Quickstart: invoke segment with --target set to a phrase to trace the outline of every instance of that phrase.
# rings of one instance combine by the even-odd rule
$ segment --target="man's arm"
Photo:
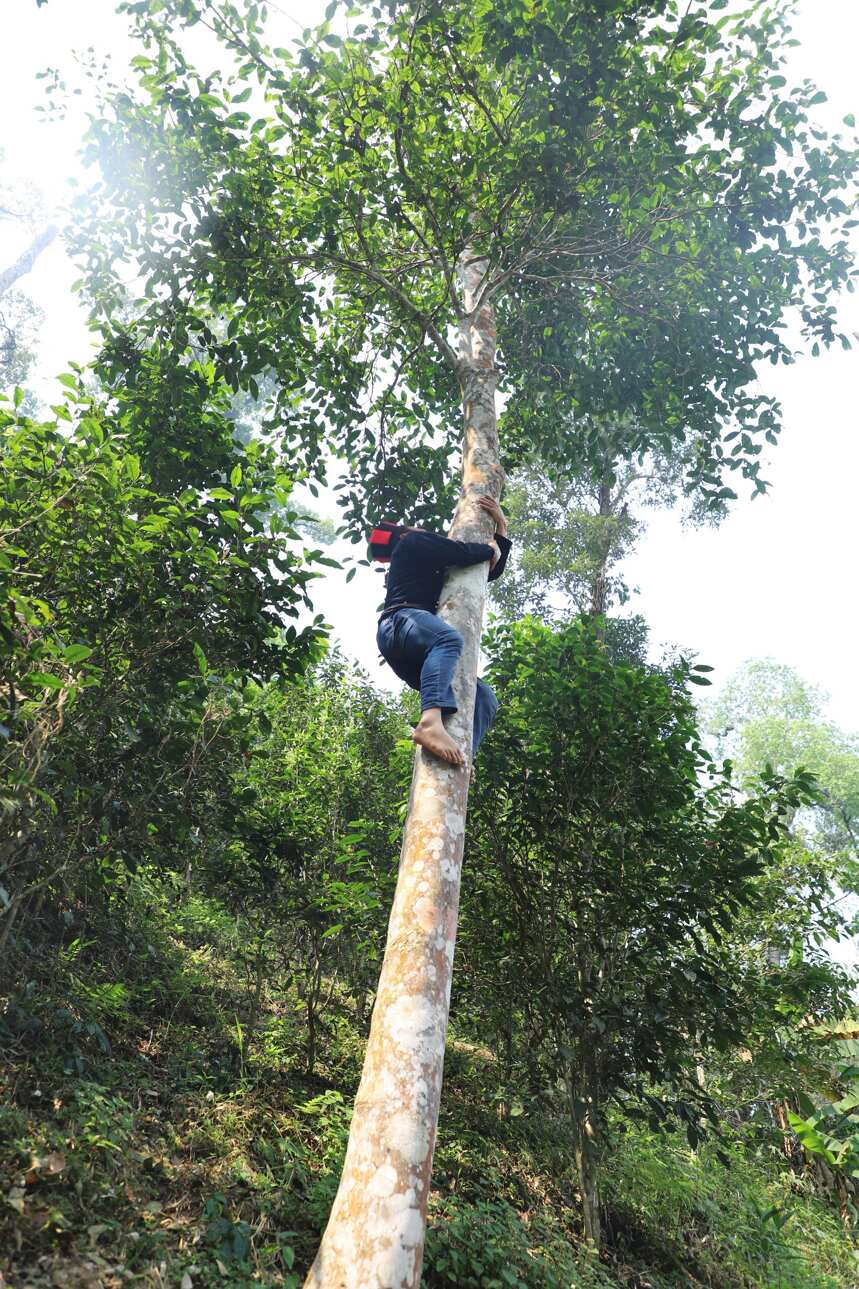
[[[512,547],[512,542],[507,536],[496,532],[495,541],[500,552],[499,558],[492,565],[488,578],[489,582],[495,580],[504,572],[509,554]]]
[[[418,540],[425,554],[432,557],[440,565],[447,566],[454,565],[464,567],[490,560],[495,554],[494,544],[456,541],[431,532],[422,531],[408,534],[409,540]]]
[[[488,580],[496,580],[504,571],[512,544],[507,535],[507,521],[499,502],[490,496],[479,497],[477,504],[494,520],[496,528],[494,540],[498,550],[498,555],[492,562]]]

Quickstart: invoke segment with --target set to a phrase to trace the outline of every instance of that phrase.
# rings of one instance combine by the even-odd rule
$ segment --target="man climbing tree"
[[[477,504],[495,520],[495,538],[490,544],[456,542],[421,529],[382,524],[371,533],[371,552],[377,561],[390,564],[384,608],[379,621],[377,641],[382,656],[396,674],[421,695],[421,718],[412,736],[418,745],[449,763],[464,766],[466,757],[444,727],[443,717],[453,715],[458,710],[451,680],[463,646],[462,635],[435,615],[448,567],[465,567],[490,561],[489,582],[497,579],[503,571],[511,545],[506,535],[507,521],[495,498],[479,497]],[[477,679],[471,751],[473,759],[497,712],[497,700],[489,685]]]
[[[109,354],[151,333],[206,353],[218,375],[253,392],[265,372],[278,381],[266,423],[310,473],[324,479],[325,449],[348,463],[341,493],[346,524],[359,541],[370,495],[379,510],[429,525],[445,512],[461,465],[461,498],[451,530],[453,540],[488,542],[494,527],[475,499],[500,495],[503,476],[494,394],[500,374],[509,387],[505,465],[539,454],[572,470],[605,457],[601,427],[618,425],[617,460],[694,440],[686,481],[705,497],[725,500],[727,474],[738,471],[760,489],[760,439],[776,441],[779,408],[756,387],[756,361],[791,362],[781,319],[795,308],[812,343],[839,340],[830,299],[853,272],[841,225],[849,219],[856,151],[812,133],[806,119],[818,96],[809,84],[784,89],[785,10],[755,3],[738,15],[720,13],[725,0],[495,0],[412,0],[368,5],[334,32],[337,1],[294,53],[264,46],[255,4],[244,13],[230,0],[142,0],[126,7],[149,52],[139,58],[141,95],[117,94],[92,135],[91,156],[101,162],[105,186],[79,243]],[[385,958],[342,1180],[309,1283],[330,1288],[418,1285],[441,1082],[465,822],[467,775],[419,749]],[[448,733],[464,748],[471,735],[486,574],[483,563],[449,572],[437,611],[464,639]],[[237,57],[239,83],[196,73],[176,41],[183,23],[209,26]],[[147,281],[147,304],[127,335],[111,324],[115,259]],[[253,80],[266,99],[268,116],[239,111]],[[504,361],[496,365],[496,327]]]

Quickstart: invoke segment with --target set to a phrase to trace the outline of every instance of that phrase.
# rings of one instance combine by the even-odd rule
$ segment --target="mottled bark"
[[[58,230],[54,225],[50,225],[35,237],[25,252],[13,263],[0,273],[0,296],[10,289],[18,279],[31,271],[38,257],[57,236]]]
[[[305,1285],[320,1289],[414,1289],[420,1282],[426,1215],[441,1088],[458,910],[469,774],[418,750],[387,944],[341,1182],[320,1248]],[[465,254],[458,268],[465,315],[460,326],[460,375],[464,409],[463,494],[450,534],[463,540],[488,540],[492,522],[473,502],[479,494],[500,494],[502,474],[498,458],[495,409],[495,324],[490,305],[475,309],[487,263]],[[465,645],[454,683],[459,709],[446,725],[470,761],[472,721],[488,564],[450,571],[438,612],[462,633]]]
[[[591,583],[591,612],[595,617],[604,619],[607,610],[608,594],[608,568],[613,536],[611,528],[612,510],[611,488],[606,471],[600,483],[598,495],[598,513],[602,522],[601,529],[598,535],[599,549],[599,560]],[[598,638],[605,639],[604,622],[598,622],[597,629]]]

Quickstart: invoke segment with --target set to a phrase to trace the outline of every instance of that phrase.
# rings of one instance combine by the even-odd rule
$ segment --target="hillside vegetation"
[[[313,1254],[335,1189],[365,1035],[354,1007],[333,988],[315,1071],[307,1073],[303,1000],[285,977],[267,978],[263,1005],[253,1008],[244,953],[248,928],[214,901],[144,876],[132,901],[129,934],[106,921],[84,942],[68,931],[55,958],[32,948],[18,965],[26,984],[4,1017],[2,1268],[9,1286],[297,1285]],[[506,1107],[498,1098],[498,1053],[460,1036],[454,1021],[437,1155],[424,1283],[480,1289],[613,1289],[699,1285],[722,1289],[853,1289],[859,1276],[859,1258],[835,1211],[816,1195],[811,1179],[786,1167],[777,1132],[749,1125],[732,1133],[717,1158],[710,1145],[693,1152],[683,1138],[634,1126],[618,1133],[605,1176],[607,1249],[599,1260],[583,1242],[574,1171],[562,1121],[535,1108]]]

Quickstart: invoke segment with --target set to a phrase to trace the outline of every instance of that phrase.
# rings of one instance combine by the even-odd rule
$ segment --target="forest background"
[[[17,1248],[8,1275],[105,1284],[126,1272],[158,1282],[288,1283],[309,1252],[336,1174],[378,950],[386,884],[376,861],[394,844],[403,785],[405,712],[382,693],[374,653],[355,642],[371,638],[379,582],[361,570],[347,587],[340,572],[310,586],[314,612],[326,612],[349,655],[372,667],[369,682],[336,662],[296,685],[282,708],[275,694],[252,699],[252,714],[236,711],[235,742],[249,761],[230,770],[230,811],[242,810],[235,792],[252,794],[241,835],[260,863],[276,832],[306,847],[304,869],[284,905],[263,910],[246,881],[230,889],[240,868],[224,869],[223,835],[195,871],[188,852],[179,868],[185,888],[162,884],[166,855],[130,883],[103,870],[93,889],[59,897],[60,928],[19,942],[37,965],[15,980],[6,1037],[17,1059],[10,1133],[16,1150],[4,1192]],[[650,1119],[606,1122],[602,1164],[609,1196],[599,1201],[608,1245],[601,1264],[578,1239],[572,1146],[555,1158],[547,1143],[557,1128],[557,1069],[524,1069],[511,1055],[501,1078],[489,1072],[501,1049],[479,1044],[494,979],[505,970],[474,926],[462,1017],[449,1062],[454,1113],[439,1172],[441,1204],[429,1247],[429,1275],[440,1283],[511,1284],[503,1268],[524,1284],[594,1283],[611,1273],[622,1283],[797,1284],[850,1283],[851,1074],[847,1047],[833,1049],[823,1089],[807,1072],[789,1088],[768,1066],[774,1047],[760,1014],[737,1021],[760,1060],[750,1086],[732,1069],[702,1069],[700,1087],[717,1084],[722,1119],[737,1135],[720,1147],[727,1186],[708,1178],[712,1148],[698,1141],[700,1105],[659,1087],[651,1066],[661,1039],[646,1035],[637,1059],[652,1081],[640,1091]],[[764,689],[727,690],[721,709],[741,732],[737,764],[752,777],[791,732],[803,757],[814,744],[835,755],[850,798],[851,744],[836,728],[855,724],[841,671],[851,631],[834,626],[842,604],[843,554],[851,539],[849,353],[834,351],[761,380],[787,403],[787,430],[765,473],[774,489],[714,531],[685,531],[678,549],[672,518],[654,514],[648,526],[663,542],[627,561],[622,574],[643,592],[631,605],[651,627],[651,662],[660,663],[666,645],[727,669],[749,655],[772,654],[836,695],[826,714],[813,694],[777,668],[763,673]],[[44,346],[25,381],[31,400],[46,399],[54,355],[85,361],[85,338],[56,243],[19,284],[47,306]],[[804,909],[810,881],[818,895],[837,871],[821,858],[850,850],[850,800],[846,840],[824,815],[800,821],[820,868],[794,874],[771,908],[809,946],[834,925],[820,909]],[[836,1025],[849,1007],[848,983],[818,978],[803,998],[818,1026]],[[189,1115],[185,1129],[167,1131],[164,1111],[147,1114],[131,1052],[154,1065],[146,1094]],[[118,925],[132,926],[134,969],[122,971],[120,944],[105,947],[83,932],[110,925],[123,907]],[[276,1070],[294,1069],[274,1138],[259,1127]],[[36,172],[22,153],[38,154],[24,132],[7,147],[7,168],[44,189],[45,153]],[[119,1202],[116,1156],[131,1150],[137,1175]],[[272,752],[293,767],[290,792],[265,777]],[[503,921],[504,893],[491,890],[491,860],[476,888]],[[144,1037],[148,1017],[167,1003],[173,1008],[166,1031]],[[517,646],[499,637],[494,666],[515,670]],[[219,979],[210,1015],[184,1004]],[[371,812],[361,775],[368,763],[378,771],[378,798]],[[39,1117],[39,1067],[50,1085],[54,1116]],[[690,1134],[691,1148],[662,1133],[673,1114]],[[566,644],[600,671],[586,638],[572,635]],[[814,447],[792,470],[782,463],[792,444]],[[487,756],[488,786],[503,784],[504,762]],[[798,58],[823,26],[800,24]],[[33,926],[51,921],[50,899],[37,902]],[[316,817],[323,799],[333,807],[321,838]],[[493,1256],[469,1261],[477,1233]],[[217,687],[206,656],[198,661],[202,682]],[[221,790],[215,778],[201,784],[201,802]],[[478,1160],[491,1141],[499,1153],[488,1168]],[[679,705],[676,720],[691,734],[693,717]],[[149,983],[137,957],[160,964]],[[791,517],[782,527],[771,517],[788,503]],[[695,592],[711,615],[694,620]],[[49,13],[24,16],[49,31]],[[811,72],[833,98],[830,75]],[[755,939],[747,928],[738,941],[747,952]],[[680,1220],[659,1233],[672,1206]],[[205,1191],[206,1167],[221,1179]],[[278,861],[299,863],[287,845]],[[513,1167],[513,1193],[500,1179]],[[349,552],[335,543],[322,558]],[[168,905],[182,888],[178,916]],[[849,940],[835,951],[850,962]],[[499,1034],[511,1019],[493,1016]],[[809,611],[796,603],[804,586]],[[708,546],[719,566],[704,564]]]

